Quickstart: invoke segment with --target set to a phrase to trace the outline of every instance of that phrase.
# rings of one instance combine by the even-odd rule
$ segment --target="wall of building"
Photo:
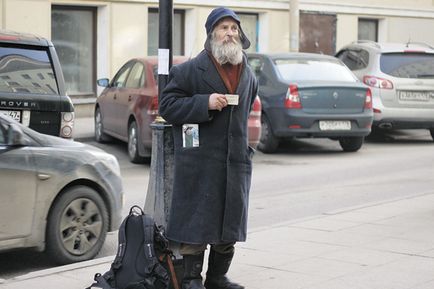
[[[1,28],[37,34],[46,38],[51,38],[51,5],[68,5],[97,7],[97,78],[107,77],[112,78],[114,74],[125,61],[133,57],[147,56],[147,49],[148,33],[147,28],[149,7],[158,7],[158,1],[153,0],[0,0],[0,18]],[[434,0],[366,0],[362,2],[357,0],[299,0],[299,10],[332,14],[336,15],[336,50],[353,41],[357,40],[358,17],[379,19],[379,40],[403,42],[409,39],[413,41],[424,41],[434,45],[434,34],[425,32],[434,27]],[[217,5],[227,5],[238,12],[255,13],[259,14],[259,50],[265,52],[280,52],[289,51],[289,0],[239,0],[235,1],[223,0],[217,2],[209,0],[174,0],[174,8],[185,10],[185,55],[194,56],[203,49],[203,44],[206,39],[204,24],[209,13]]]

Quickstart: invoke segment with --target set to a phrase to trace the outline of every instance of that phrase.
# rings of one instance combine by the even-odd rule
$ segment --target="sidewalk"
[[[229,276],[249,289],[391,289],[434,289],[434,191],[410,198],[396,200],[333,212],[309,218],[248,231],[248,242],[237,244],[236,255]],[[0,288],[15,289],[50,289],[54,288],[71,289],[84,288],[90,285],[94,274],[108,270],[113,257],[103,258],[32,273],[4,281],[0,284]]]

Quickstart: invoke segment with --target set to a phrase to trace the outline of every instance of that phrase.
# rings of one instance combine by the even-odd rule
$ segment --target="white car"
[[[119,165],[115,157],[95,147],[57,137],[41,134],[20,124],[9,117],[0,113],[0,251],[22,248],[33,248],[39,251],[45,250],[56,263],[63,264],[87,260],[95,257],[103,245],[107,232],[117,230],[121,220],[121,211],[123,199],[123,191]]]
[[[342,48],[335,56],[340,59],[349,67],[358,78],[371,88],[373,100],[374,118],[373,126],[382,129],[429,129],[434,140],[434,47],[423,43],[380,43],[369,41],[358,41]]]

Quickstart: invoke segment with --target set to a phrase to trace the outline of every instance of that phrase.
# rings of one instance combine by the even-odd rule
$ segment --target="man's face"
[[[226,43],[238,43],[239,41],[239,30],[238,25],[236,21],[229,17],[223,19],[215,26],[214,31],[215,41],[221,44]]]

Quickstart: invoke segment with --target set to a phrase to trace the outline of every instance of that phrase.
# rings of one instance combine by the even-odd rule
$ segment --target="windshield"
[[[299,81],[303,80],[316,81],[333,81],[356,82],[357,80],[350,70],[342,64],[337,61],[332,60],[314,59],[275,59],[274,61],[281,78],[287,81]]]
[[[383,73],[396,77],[401,78],[417,78],[434,79],[434,54],[420,53],[388,53],[386,54],[382,54],[380,60],[380,68]]]
[[[50,60],[47,50],[29,49],[14,47],[0,47],[0,92],[39,94],[58,94],[58,90],[56,81]]]

